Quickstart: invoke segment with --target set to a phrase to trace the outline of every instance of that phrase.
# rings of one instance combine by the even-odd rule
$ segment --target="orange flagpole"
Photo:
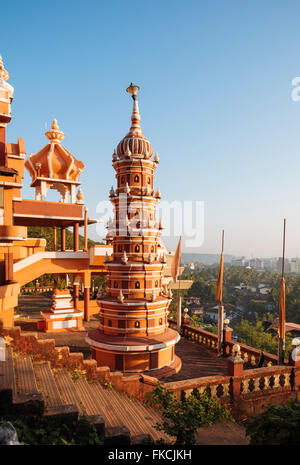
[[[283,238],[283,243],[282,266],[282,274],[280,286],[280,295],[279,308],[278,331],[278,365],[284,364],[285,346],[285,288],[284,268],[285,256],[285,246],[286,224],[286,219],[284,219]]]

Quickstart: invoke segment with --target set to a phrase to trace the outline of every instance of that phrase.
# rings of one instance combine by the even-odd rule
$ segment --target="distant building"
[[[291,259],[290,264],[290,269],[291,267],[290,271],[294,273],[300,273],[300,258],[296,258],[298,257]]]
[[[233,258],[231,261],[231,266],[244,267],[245,265],[245,257],[240,257],[242,258]]]
[[[206,316],[207,316],[212,320],[217,323],[218,323],[218,310],[219,306],[217,305],[213,307],[212,307],[205,312]],[[224,320],[226,317],[226,313],[224,309]]]
[[[186,304],[189,305],[199,305],[201,300],[200,297],[190,297],[186,299]]]

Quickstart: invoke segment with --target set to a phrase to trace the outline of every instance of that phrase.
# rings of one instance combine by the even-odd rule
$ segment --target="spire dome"
[[[133,108],[131,118],[131,126],[129,132],[120,142],[117,147],[117,153],[120,158],[123,158],[124,155],[129,156],[133,158],[144,158],[146,152],[147,158],[151,157],[153,153],[153,149],[150,143],[147,139],[142,133],[140,122],[140,118],[139,107],[137,97],[137,92],[141,89],[137,86],[131,83],[129,87],[126,90],[131,96],[133,100]]]

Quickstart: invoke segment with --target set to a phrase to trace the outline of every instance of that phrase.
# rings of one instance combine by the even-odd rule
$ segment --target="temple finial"
[[[125,90],[132,96],[133,100],[133,109],[131,119],[132,122],[129,134],[136,135],[142,134],[141,128],[140,125],[140,116],[138,103],[137,98],[137,93],[140,88],[132,83],[131,83],[129,87]]]
[[[126,89],[126,93],[127,92],[132,96],[133,100],[136,100],[137,92],[139,91],[140,87],[135,85],[132,82],[129,87]]]

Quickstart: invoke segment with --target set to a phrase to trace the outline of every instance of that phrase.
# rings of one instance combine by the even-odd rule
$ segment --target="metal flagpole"
[[[181,271],[180,267],[181,263],[181,254],[180,252],[179,267],[179,273],[178,277],[179,279],[178,298],[177,318],[177,330],[180,335],[182,320],[182,310],[181,293],[181,289],[180,285],[181,277]]]
[[[223,324],[224,316],[223,297],[223,293],[221,293],[221,298],[219,302],[218,315],[218,353],[222,355],[223,337]],[[221,254],[223,254],[224,248],[224,230],[222,230],[222,249]],[[223,287],[223,283],[224,282],[220,283],[221,287]],[[222,262],[222,266],[223,268],[223,264]]]
[[[278,365],[284,364],[285,339],[285,285],[284,276],[285,254],[285,247],[286,225],[286,219],[284,219],[283,238],[283,242],[282,265],[282,271],[280,291],[279,313],[278,330]]]

